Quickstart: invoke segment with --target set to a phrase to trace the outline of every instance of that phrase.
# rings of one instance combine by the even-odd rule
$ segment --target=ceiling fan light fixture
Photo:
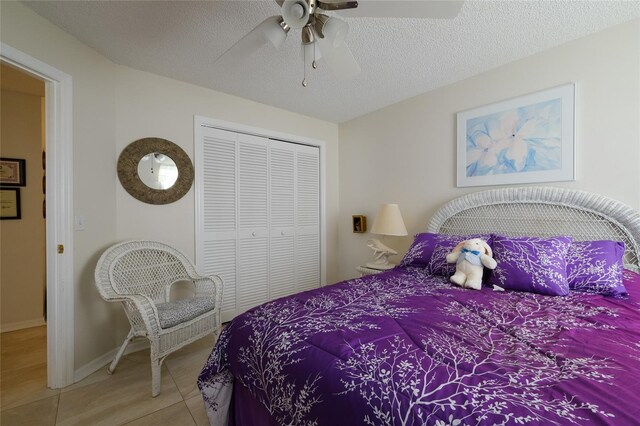
[[[323,28],[325,24],[329,18],[327,15],[321,14],[316,14],[314,18],[314,28],[320,38],[324,38]]]
[[[264,22],[264,25],[262,29],[265,37],[277,50],[283,45],[285,41],[290,28],[285,22],[283,18],[279,16],[272,16],[269,20]]]
[[[303,45],[306,45],[311,44],[315,42],[315,37],[314,33],[310,24],[307,24],[302,30],[302,41]]]
[[[347,23],[340,19],[321,14],[316,15],[315,24],[315,30],[321,38],[325,38],[335,47],[337,47],[345,41],[349,28]]]
[[[285,0],[282,6],[282,16],[286,24],[292,28],[299,29],[303,28],[308,23],[310,15],[310,11],[309,4],[304,0]]]
[[[304,78],[301,85],[307,86],[306,73],[309,63],[316,69],[316,62],[322,55],[324,63],[338,79],[349,79],[359,74],[361,70],[353,54],[345,42],[350,27],[346,22],[334,16],[329,16],[319,11],[329,11],[346,12],[346,16],[369,17],[447,18],[453,18],[458,14],[465,0],[417,0],[413,1],[399,0],[366,0],[361,10],[357,0],[275,0],[281,8],[282,16],[273,16],[266,19],[234,44],[214,61],[221,64],[237,62],[254,53],[268,43],[279,49],[284,43],[290,29],[300,29],[302,33],[302,51],[304,62]]]

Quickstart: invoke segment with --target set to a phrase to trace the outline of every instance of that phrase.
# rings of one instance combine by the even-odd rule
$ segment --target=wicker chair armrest
[[[129,302],[135,305],[136,308],[143,320],[148,333],[152,335],[157,335],[161,329],[157,309],[152,299],[147,296],[138,294],[129,294],[125,295],[119,295],[118,300],[124,302]]]
[[[194,277],[195,293],[195,297],[211,297],[215,299],[215,306],[220,308],[222,299],[223,283],[222,279],[217,275],[212,275],[210,276],[200,276]]]
[[[104,300],[111,302],[116,302],[123,301],[122,296],[114,290],[111,286],[101,285],[96,285],[100,295]]]

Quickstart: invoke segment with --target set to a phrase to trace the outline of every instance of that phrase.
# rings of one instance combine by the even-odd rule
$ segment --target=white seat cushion
[[[156,304],[161,328],[166,329],[187,321],[194,319],[198,316],[215,309],[215,304],[214,300],[210,298],[197,297],[195,298],[183,299],[171,302],[162,303]]]

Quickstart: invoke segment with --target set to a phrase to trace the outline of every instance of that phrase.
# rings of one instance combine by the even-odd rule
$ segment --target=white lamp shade
[[[371,229],[371,233],[380,235],[399,236],[404,236],[408,235],[398,204],[384,204],[380,206]]]
[[[326,38],[331,42],[334,48],[338,47],[340,45],[344,42],[349,29],[348,24],[344,21],[337,18],[329,18],[325,24],[323,28],[323,33]]]

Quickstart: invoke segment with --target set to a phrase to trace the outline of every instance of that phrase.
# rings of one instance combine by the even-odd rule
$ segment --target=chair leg
[[[161,386],[161,367],[163,359],[155,359],[151,358],[152,380],[152,397],[156,397],[160,394]]]
[[[113,374],[117,365],[119,362],[125,351],[127,346],[131,340],[135,337],[134,334],[133,329],[131,329],[115,357],[107,369],[107,374]]]

